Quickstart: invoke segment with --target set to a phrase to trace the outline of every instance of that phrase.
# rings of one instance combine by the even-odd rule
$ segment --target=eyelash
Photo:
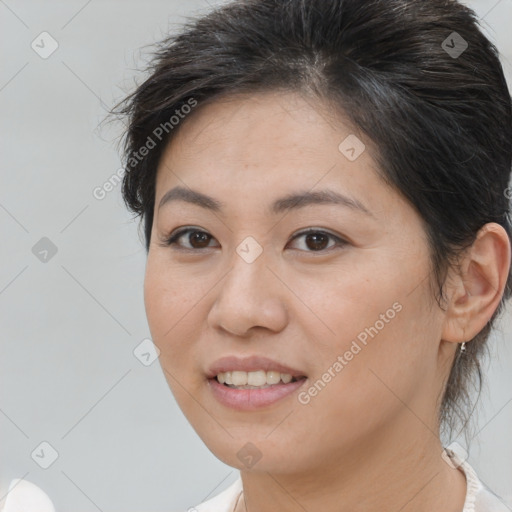
[[[202,230],[193,228],[183,228],[185,229],[180,229],[162,241],[160,245],[165,247],[176,246],[174,249],[183,251],[196,252],[203,251],[212,247],[198,248],[179,247],[177,241],[184,235],[188,233],[200,233],[208,235],[210,234]],[[319,229],[311,228],[294,235],[291,240],[292,241],[302,236],[305,236],[309,234],[319,234],[324,235],[336,241],[337,246],[342,247],[349,244],[347,241],[331,233]],[[306,251],[304,252],[319,253],[329,251],[336,246],[334,246],[316,251]],[[212,236],[211,239],[215,239]]]

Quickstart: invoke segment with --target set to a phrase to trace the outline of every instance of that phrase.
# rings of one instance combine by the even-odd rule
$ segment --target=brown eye
[[[200,230],[189,228],[180,230],[173,234],[163,242],[163,245],[168,246],[176,245],[185,249],[199,249],[208,248],[210,241],[214,238],[209,234]],[[178,243],[182,238],[187,241],[189,245]],[[189,237],[185,237],[186,233]]]
[[[313,233],[311,234],[307,234],[305,239],[307,247],[313,250],[320,250],[325,249],[329,242],[329,238],[327,235],[320,233]]]
[[[339,237],[327,232],[312,229],[305,232],[300,233],[293,238],[292,241],[300,238],[304,238],[304,242],[303,246],[306,249],[300,249],[308,252],[319,252],[337,246],[343,246],[349,243]],[[329,240],[335,241],[335,243],[329,245]]]
[[[213,236],[204,231],[190,228],[185,228],[174,233],[168,238],[163,241],[162,245],[167,246],[176,246],[180,249],[191,250],[199,250],[214,246],[209,243],[214,240]],[[291,240],[293,241],[303,237],[305,242],[300,250],[307,252],[319,252],[330,249],[336,246],[343,246],[349,243],[334,234],[318,230],[312,229],[298,234]],[[329,244],[329,240],[333,241],[334,243]],[[179,241],[183,239],[186,243]]]
[[[204,232],[194,231],[189,234],[188,240],[191,245],[195,248],[200,248],[207,247],[212,237]]]

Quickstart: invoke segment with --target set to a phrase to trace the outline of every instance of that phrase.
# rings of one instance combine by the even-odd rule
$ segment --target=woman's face
[[[160,361],[175,398],[194,429],[218,458],[239,469],[285,472],[335,466],[345,457],[371,449],[383,437],[411,443],[435,428],[435,409],[445,370],[440,368],[448,353],[440,348],[443,317],[439,309],[431,306],[429,261],[425,234],[417,212],[378,177],[369,141],[340,120],[335,123],[321,108],[294,94],[267,93],[254,96],[241,96],[203,106],[187,118],[162,157],[157,173],[155,213],[145,279],[145,304],[152,337],[160,352]],[[225,368],[259,370],[249,380],[258,383],[261,376],[280,377],[280,365],[296,370],[299,381],[263,389],[235,390],[208,378]],[[214,367],[219,359],[231,356],[236,358],[265,357],[271,360],[244,367],[240,362]],[[164,242],[180,228],[191,228],[168,246]],[[192,200],[195,193],[209,197],[201,205]],[[186,194],[165,194],[179,186]],[[235,373],[231,378],[244,380],[246,373]],[[301,201],[289,197],[305,194]]]

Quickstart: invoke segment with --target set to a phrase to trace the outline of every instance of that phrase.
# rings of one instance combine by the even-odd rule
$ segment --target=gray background
[[[121,165],[115,144],[120,127],[101,125],[106,109],[131,88],[151,49],[144,48],[178,27],[184,16],[206,11],[209,5],[204,0],[128,1],[70,1],[0,0],[0,29],[2,48],[0,76],[1,170],[0,206],[0,347],[0,483],[5,487],[11,479],[24,477],[47,491],[59,511],[170,511],[188,508],[221,491],[237,478],[239,472],[217,460],[190,427],[174,401],[157,362],[145,367],[132,352],[149,334],[145,316],[142,291],[145,254],[135,222],[123,206],[119,186],[98,201],[91,192],[114,175]],[[469,459],[484,482],[504,497],[512,511],[512,376],[511,317],[508,311],[491,341],[494,357],[487,370],[489,383],[479,410],[477,436],[472,440]],[[512,0],[466,1],[482,18],[485,31],[501,51],[508,79],[512,85]],[[42,441],[50,442],[60,456],[47,470],[38,467],[30,454]],[[48,59],[42,59],[31,47],[31,43],[42,31],[48,31],[60,46]],[[50,238],[58,252],[44,263],[31,250],[42,237]]]

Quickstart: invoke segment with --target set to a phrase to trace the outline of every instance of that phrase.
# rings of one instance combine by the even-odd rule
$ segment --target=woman
[[[210,450],[223,462],[240,470],[241,478],[220,495],[190,510],[225,512],[316,511],[509,511],[500,498],[484,487],[462,453],[444,449],[441,437],[466,424],[472,383],[478,383],[479,362],[491,329],[511,293],[511,230],[507,189],[512,161],[511,99],[495,47],[480,33],[474,13],[454,0],[249,0],[232,2],[191,23],[181,33],[162,42],[147,79],[117,110],[128,117],[123,192],[127,205],[144,220],[147,255],[145,302],[149,325],[167,381],[183,413]]]

